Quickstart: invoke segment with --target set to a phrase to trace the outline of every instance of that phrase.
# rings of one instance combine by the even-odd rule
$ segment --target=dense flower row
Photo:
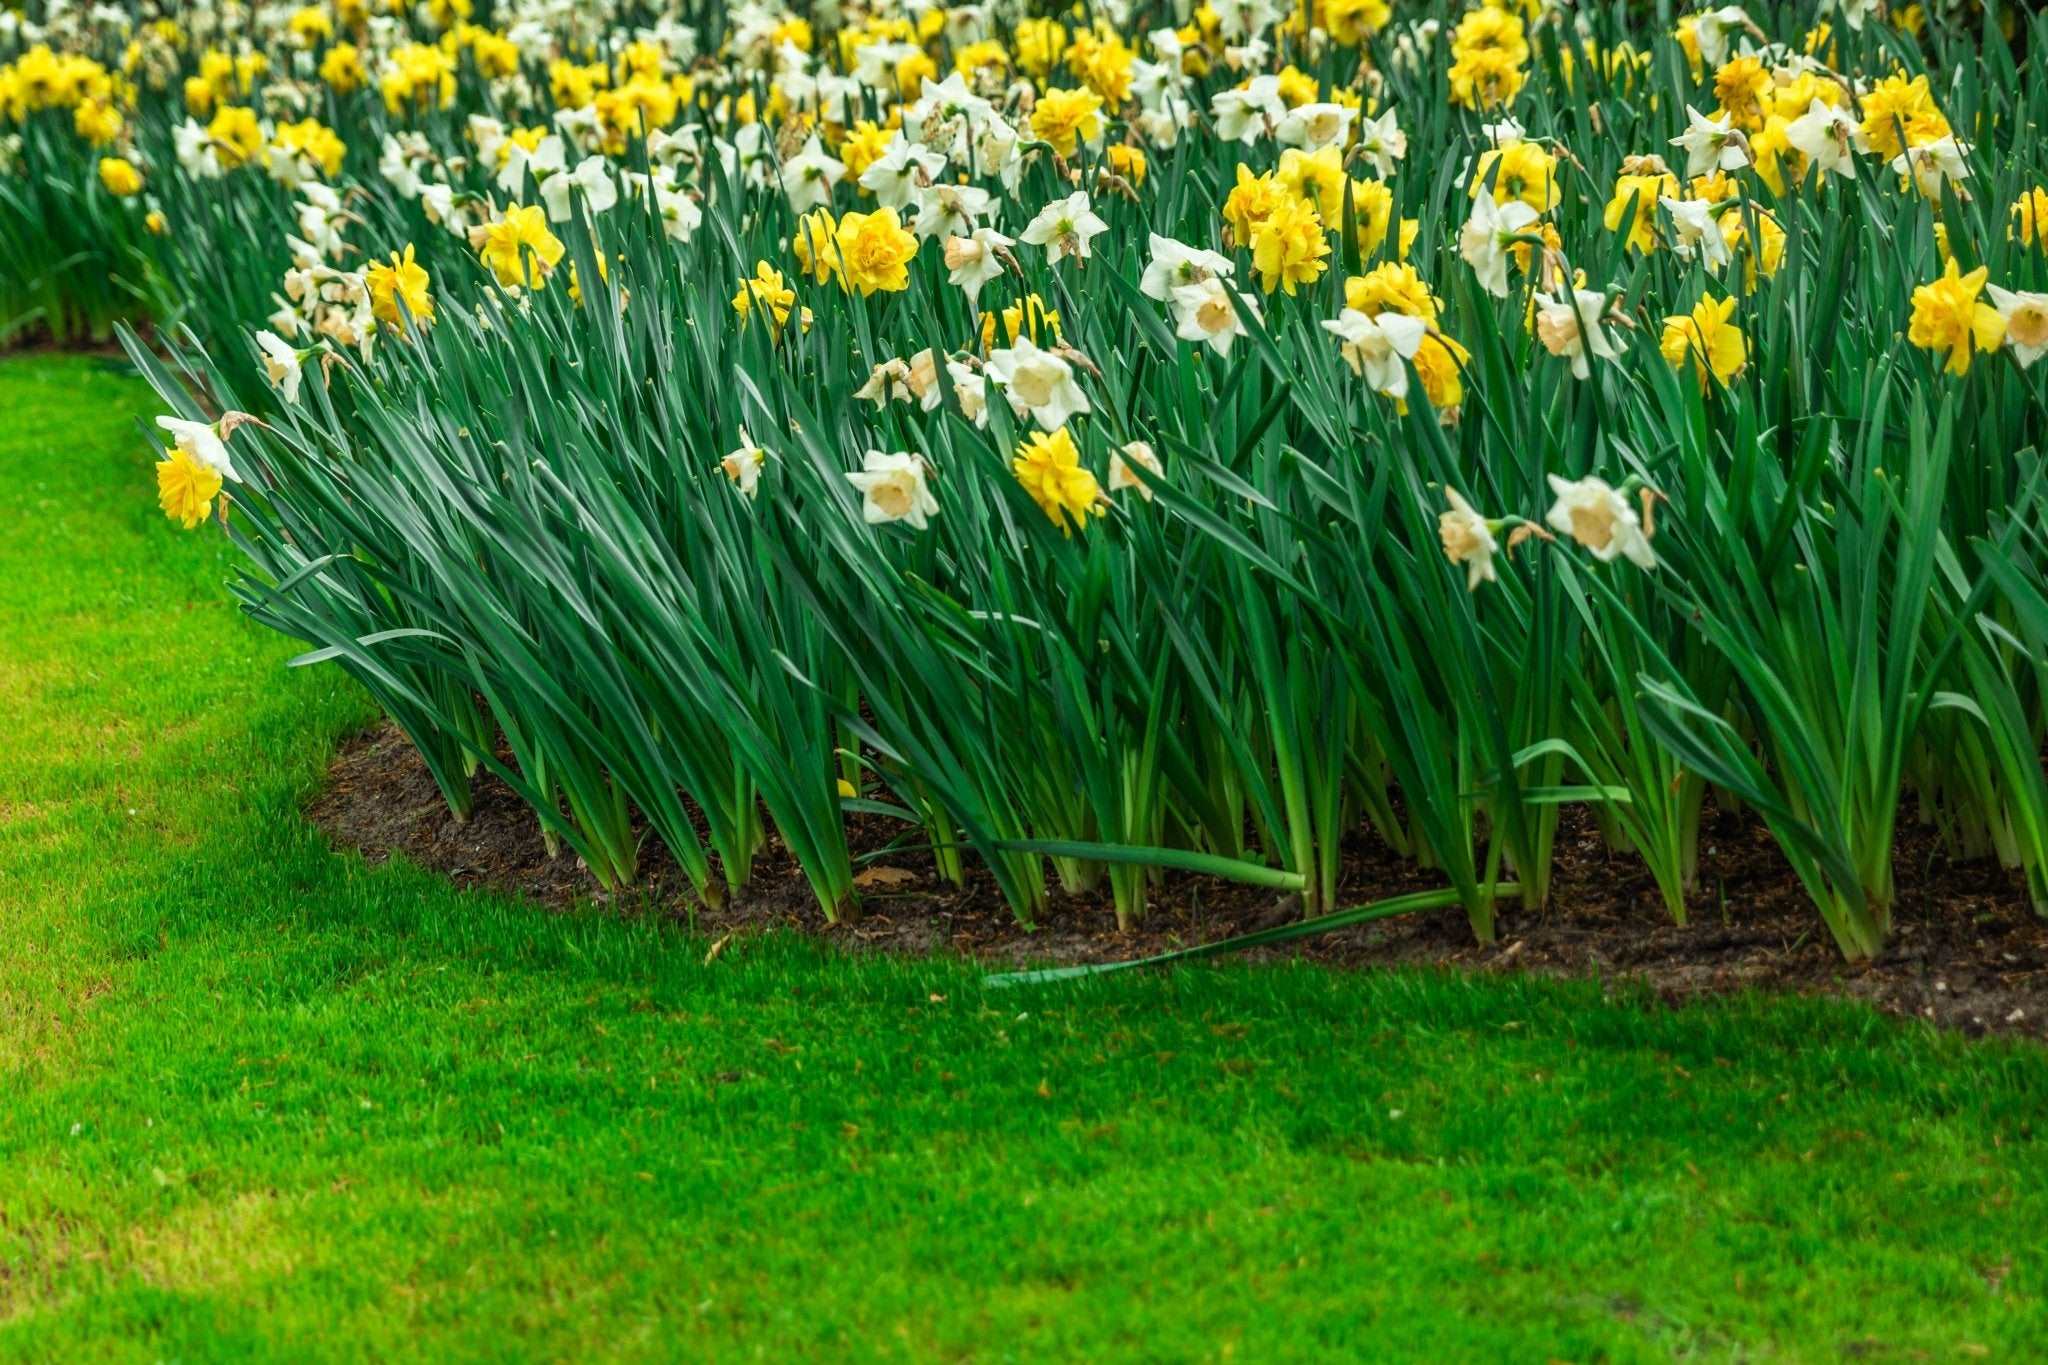
[[[760,398],[712,392],[683,455],[741,498],[831,506],[784,474],[821,436],[791,410],[809,402],[860,521],[913,541],[875,541],[900,569],[968,596],[913,539],[990,504],[965,471],[1001,469],[1065,544],[1105,536],[1273,536],[1262,506],[1307,528],[1411,496],[1461,588],[1503,587],[1518,548],[1548,541],[1494,618],[1458,608],[1496,643],[1577,631],[1612,604],[1657,647],[1631,664],[1609,647],[1577,720],[1545,707],[1515,720],[1523,742],[1479,760],[1472,735],[1449,742],[1440,827],[1406,833],[1373,793],[1386,771],[1411,804],[1426,764],[1383,726],[1434,687],[1367,661],[1335,707],[1345,759],[1311,780],[1286,735],[1238,762],[1311,785],[1451,874],[1474,912],[1503,862],[1538,901],[1558,802],[1591,801],[1616,845],[1643,853],[1675,914],[1692,879],[1700,790],[1765,809],[1849,952],[1881,940],[1896,782],[1851,814],[1814,790],[1758,801],[1805,751],[1773,729],[1815,723],[1730,651],[1791,599],[1784,553],[1902,496],[1865,454],[1903,441],[1892,390],[1910,391],[1919,445],[1952,386],[1980,386],[1940,430],[2022,449],[2041,435],[2035,361],[2048,350],[2047,207],[2029,95],[1983,64],[2039,33],[1981,37],[1982,14],[1842,1],[1780,35],[1731,5],[1652,31],[1591,7],[1513,0],[1451,8],[1356,0],[1103,5],[1046,15],[1016,4],[843,6],[832,23],[774,5],[742,5],[716,33],[683,16],[516,2],[486,15],[457,0],[398,10],[341,0],[303,8],[218,6],[155,19],[67,8],[0,34],[7,160],[92,208],[114,270],[170,279],[176,309],[203,308],[188,239],[259,225],[276,234],[235,277],[269,296],[263,315],[212,310],[199,330],[227,397],[261,374],[260,418],[172,419],[158,486],[166,513],[191,528],[235,500],[303,497],[231,450],[289,428],[360,434],[330,388],[429,393],[452,355],[556,335],[586,362],[624,347],[652,315],[742,357]],[[1934,560],[2029,533],[2037,488],[2012,470],[1959,460],[1922,513]],[[2038,780],[1988,759],[1963,823],[2036,878]],[[1095,811],[1070,829],[1026,817],[1014,836],[1246,851],[1239,831]],[[1259,844],[1327,900],[1339,831],[1284,789]],[[1897,643],[1929,670],[1895,678],[1887,739],[1903,768],[1928,751],[1930,696],[1958,647],[1937,635]],[[2009,688],[2008,748],[2042,730],[2031,658],[2000,643],[1954,695]],[[1407,592],[1414,530],[1393,521],[1357,564]],[[1259,461],[1268,438],[1359,485],[1352,501]],[[1552,556],[1659,571],[1660,583],[1591,585]],[[2020,589],[1972,557],[1952,572],[1964,603]],[[1668,678],[1676,722],[1638,720],[1639,681]],[[1749,465],[1760,457],[1802,521],[1777,527]],[[1655,829],[1637,825],[1658,781],[1694,792]],[[1208,404],[1248,436],[1225,452],[1190,414]],[[1531,762],[1552,772],[1509,818],[1502,794]],[[1284,544],[1254,560],[1291,587],[1307,569]],[[908,806],[928,773],[900,757],[888,783]],[[1895,571],[1920,543],[1871,521]],[[1853,339],[1828,330],[1829,289],[1859,321]],[[1390,495],[1375,460],[1428,472]],[[1503,702],[1477,693],[1453,706],[1463,727]],[[1927,804],[1952,799],[1936,772],[1916,779]],[[995,463],[941,462],[969,439]],[[2019,595],[2000,628],[2029,643]],[[1686,536],[1671,584],[1663,531]],[[1819,548],[1803,571],[1851,572]]]

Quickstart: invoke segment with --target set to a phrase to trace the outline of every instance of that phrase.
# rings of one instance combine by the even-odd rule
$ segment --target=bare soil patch
[[[1539,913],[1503,909],[1497,943],[1478,945],[1459,911],[1411,915],[1315,936],[1260,953],[1347,967],[1403,965],[1641,982],[1671,1002],[1748,988],[1837,995],[1969,1033],[2010,1033],[2048,1039],[2048,921],[2033,915],[2018,878],[1991,861],[1952,862],[1940,854],[1930,834],[1908,824],[1899,837],[1894,935],[1884,955],[1872,964],[1845,965],[1766,831],[1752,819],[1710,811],[1702,839],[1702,876],[1684,927],[1672,923],[1639,863],[1609,851],[1582,812],[1566,812],[1550,905]],[[851,951],[952,952],[995,966],[1120,960],[1228,937],[1297,917],[1290,898],[1209,878],[1175,875],[1154,897],[1142,926],[1120,934],[1107,893],[1057,897],[1046,920],[1030,931],[1016,925],[986,876],[957,889],[939,879],[927,854],[886,852],[903,827],[861,816],[849,826],[855,850],[879,854],[862,875],[864,915],[857,923],[828,925],[790,858],[772,841],[747,892],[715,912],[700,908],[659,842],[647,841],[639,885],[607,895],[571,854],[550,858],[533,815],[503,783],[480,773],[472,818],[452,819],[413,747],[388,723],[345,743],[307,814],[334,842],[378,863],[396,854],[462,883],[520,894],[555,909],[590,900],[626,912],[685,916],[712,936],[778,925],[817,934]],[[1342,904],[1355,904],[1440,884],[1362,831],[1345,855]]]

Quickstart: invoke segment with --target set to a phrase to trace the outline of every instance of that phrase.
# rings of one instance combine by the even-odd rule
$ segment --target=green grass
[[[231,567],[220,536],[179,534],[153,508],[137,384],[93,359],[25,359],[0,370],[0,812],[0,1356],[27,1358],[759,1357],[1664,1359],[2035,1358],[2048,1334],[2048,1153],[2041,1148],[2048,1056],[2025,1044],[1971,1044],[1838,1004],[1749,998],[1674,1011],[1584,985],[1238,966],[1027,992],[983,992],[972,969],[946,961],[844,961],[798,939],[744,939],[707,966],[703,944],[664,924],[545,912],[331,853],[296,815],[334,741],[367,711],[338,673],[283,669],[292,647],[238,619],[218,585]]]

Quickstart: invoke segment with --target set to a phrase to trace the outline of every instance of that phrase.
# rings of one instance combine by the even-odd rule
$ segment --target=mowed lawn
[[[19,358],[0,371],[0,931],[0,1355],[25,1359],[581,1357],[827,1359],[2042,1360],[2048,1349],[2048,1053],[2025,1043],[1970,1043],[1844,1005],[1749,998],[1677,1010],[1597,987],[1238,965],[1032,991],[989,991],[954,961],[848,961],[800,939],[740,939],[715,958],[675,925],[594,912],[563,917],[331,852],[296,814],[334,742],[369,711],[338,672],[284,668],[293,647],[240,619],[220,587],[232,564],[220,535],[180,533],[154,509],[142,387],[99,358]]]

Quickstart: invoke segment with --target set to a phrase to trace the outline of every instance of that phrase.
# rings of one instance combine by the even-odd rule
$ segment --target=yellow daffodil
[[[1080,463],[1079,451],[1064,425],[1055,431],[1034,433],[1020,446],[1011,466],[1020,484],[1051,521],[1069,536],[1074,528],[1085,528],[1089,516],[1101,516],[1105,511],[1095,475]]]
[[[1997,309],[1979,299],[1989,274],[1984,266],[1962,275],[1952,259],[1941,277],[1914,290],[1908,338],[1915,345],[1939,354],[1945,353],[1944,368],[1957,376],[1967,374],[1974,354],[1996,351],[2003,337],[2004,324]]]
[[[1725,386],[1742,370],[1747,358],[1747,343],[1741,330],[1732,320],[1737,302],[1732,296],[1718,300],[1707,294],[1689,313],[1666,317],[1660,339],[1660,353],[1675,370],[1690,367],[1703,390],[1711,380]]]

